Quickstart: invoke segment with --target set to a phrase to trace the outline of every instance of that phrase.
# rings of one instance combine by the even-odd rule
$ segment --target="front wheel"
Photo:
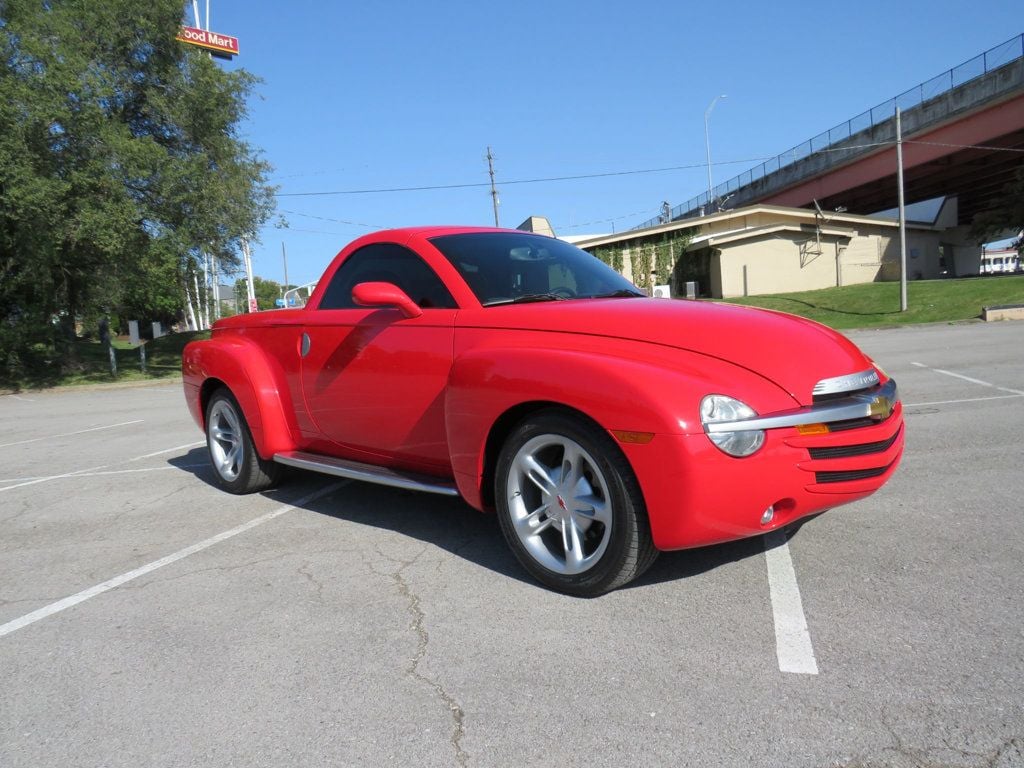
[[[280,474],[280,466],[271,461],[264,460],[256,452],[251,434],[238,403],[227,389],[221,388],[216,391],[208,402],[206,413],[206,433],[211,462],[218,484],[224,489],[235,494],[247,494],[267,489],[276,483]]]
[[[508,438],[499,455],[496,474],[495,500],[502,532],[520,563],[539,581],[557,591],[584,597],[596,596],[616,588],[639,576],[656,558],[641,490],[626,459],[607,432],[585,419],[557,411],[541,411],[520,424]]]

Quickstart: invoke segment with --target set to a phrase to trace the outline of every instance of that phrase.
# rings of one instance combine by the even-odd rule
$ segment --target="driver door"
[[[332,444],[340,455],[359,460],[381,462],[427,471],[447,471],[450,467],[444,416],[444,397],[453,358],[455,302],[439,278],[417,254],[395,243],[373,243],[355,252],[338,268],[321,302],[303,329],[301,369],[302,392],[309,414],[322,438]],[[408,318],[397,307],[373,308],[356,306],[351,297],[353,287],[362,282],[386,282],[396,284],[423,309],[421,316]]]

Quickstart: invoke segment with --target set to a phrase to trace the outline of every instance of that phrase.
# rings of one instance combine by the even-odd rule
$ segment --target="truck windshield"
[[[496,232],[479,232],[438,236],[429,241],[453,264],[483,306],[546,300],[643,296],[642,292],[614,270],[586,252],[560,240],[530,233]]]

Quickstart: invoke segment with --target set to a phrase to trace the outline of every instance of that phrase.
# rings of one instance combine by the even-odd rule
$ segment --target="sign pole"
[[[247,278],[247,286],[248,312],[258,312],[258,304],[255,296],[251,258],[251,254],[248,241],[247,239],[242,239],[242,246]]]

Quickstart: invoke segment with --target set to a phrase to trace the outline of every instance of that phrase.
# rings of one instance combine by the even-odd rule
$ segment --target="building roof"
[[[702,217],[669,222],[643,229],[593,237],[578,241],[577,245],[583,248],[648,238],[654,235],[689,230],[700,230],[692,239],[693,244],[705,241],[717,242],[748,237],[757,233],[763,234],[783,230],[799,230],[808,225],[816,227],[821,226],[823,233],[842,235],[852,234],[856,229],[867,226],[897,229],[898,221],[845,213],[825,212],[824,217],[815,210],[759,204],[716,213]],[[930,225],[908,222],[907,226],[919,230],[935,229]],[[747,220],[754,215],[760,215],[761,223],[752,226]],[[773,221],[767,225],[762,223],[765,218]]]

